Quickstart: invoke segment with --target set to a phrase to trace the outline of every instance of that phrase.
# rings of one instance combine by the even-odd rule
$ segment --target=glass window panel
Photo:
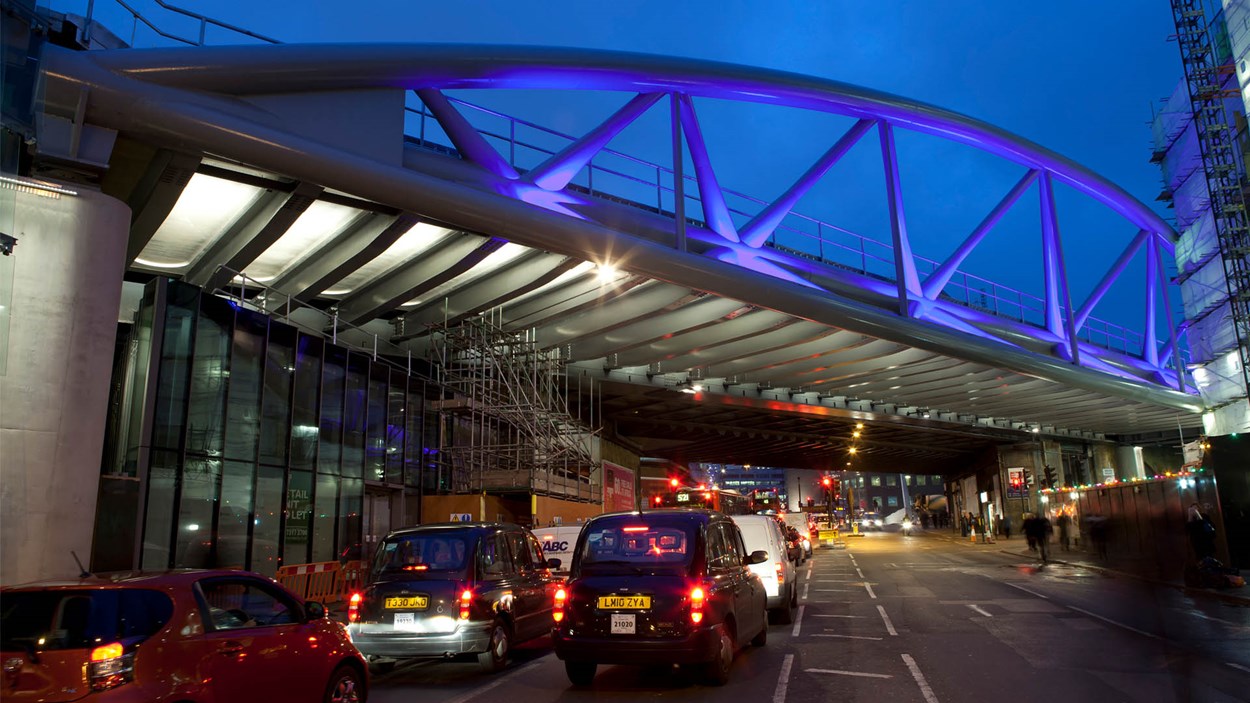
[[[230,341],[234,317],[234,308],[224,300],[205,294],[201,299],[199,318],[196,331],[195,356],[192,368],[186,449],[188,453],[213,456],[220,456],[223,450],[226,382],[229,363]]]
[[[153,451],[149,470],[143,545],[140,566],[144,569],[166,569],[170,567],[172,523],[179,466],[177,453],[166,451]]]
[[[391,370],[388,394],[388,417],[385,432],[385,470],[387,483],[403,484],[403,469],[405,425],[406,378],[404,373],[397,370]]]
[[[343,427],[343,409],[346,375],[346,349],[326,344],[323,371],[323,389],[321,401],[320,432],[320,444],[318,460],[318,470],[324,473],[339,474],[342,455]]]
[[[260,462],[282,466],[287,466],[291,416],[291,395],[294,370],[294,347],[296,332],[289,326],[271,322],[264,377],[260,447]]]
[[[897,481],[897,476],[893,475],[886,476],[886,486],[896,486],[898,482]]]
[[[369,361],[367,357],[354,353],[348,355],[348,367],[343,418],[344,431],[342,475],[353,477],[361,477],[364,464],[365,428],[367,409],[367,394]]]
[[[252,555],[250,569],[270,577],[276,574],[279,563],[283,492],[285,468],[260,465],[258,469],[252,545]]]
[[[153,419],[152,446],[171,449],[181,448],[183,426],[186,409],[188,375],[191,370],[190,366],[196,314],[194,289],[188,290],[187,286],[169,285],[157,390],[157,396]]]
[[[335,530],[337,523],[338,487],[339,477],[319,473],[317,478],[315,505],[313,516],[313,543],[312,562],[332,561],[337,558],[335,547]]]
[[[412,390],[412,388],[420,388],[419,382],[414,379],[410,379],[411,386],[407,398],[407,403],[405,415],[406,429],[405,436],[404,457],[406,484],[410,486],[420,486],[423,451],[422,442],[423,398],[421,394]]]
[[[898,507],[898,497],[894,496],[889,496],[887,499],[887,505],[891,507]]]
[[[249,310],[242,309],[237,312],[230,363],[226,432],[226,458],[255,462],[259,441],[261,375],[263,367],[267,318]]]
[[[217,566],[225,568],[247,568],[247,550],[252,508],[252,502],[255,466],[250,462],[227,461],[224,466],[217,532]]]
[[[387,367],[381,364],[371,364],[371,373],[369,384],[366,449],[365,454],[365,478],[380,481],[386,480],[386,455],[388,400]]]
[[[297,349],[292,418],[291,468],[311,469],[315,466],[319,431],[318,411],[323,341],[317,337],[300,334]]]
[[[136,320],[134,336],[136,341],[131,368],[132,377],[127,395],[128,411],[124,426],[119,430],[125,434],[125,462],[121,473],[132,477],[137,475],[139,448],[144,441],[138,429],[142,426],[148,382],[150,358],[155,314],[154,302],[156,294],[156,283],[152,282],[145,287],[143,298]]]
[[[308,563],[309,532],[312,509],[312,472],[291,470],[286,497],[284,538],[282,548],[282,563],[286,565]]]
[[[176,531],[176,548],[174,564],[175,568],[210,568],[216,565],[212,554],[213,540],[213,523],[218,494],[221,466],[219,458],[188,457],[181,475],[180,505]]]
[[[926,481],[927,477],[924,475],[915,476],[917,485],[926,485]]]
[[[338,547],[341,560],[355,560],[368,558],[361,553],[362,537],[363,480],[345,478],[340,481]]]

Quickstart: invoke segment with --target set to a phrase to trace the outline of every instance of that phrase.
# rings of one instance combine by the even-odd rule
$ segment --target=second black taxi
[[[644,665],[676,664],[698,668],[711,685],[727,684],[735,652],[748,643],[762,647],[767,639],[766,588],[748,566],[768,560],[765,551],[747,553],[737,524],[721,513],[703,510],[668,509],[642,512],[611,513],[592,518],[580,533],[567,584],[555,594],[553,642],[556,655],[565,662],[567,676],[575,686],[590,686],[599,664]]]

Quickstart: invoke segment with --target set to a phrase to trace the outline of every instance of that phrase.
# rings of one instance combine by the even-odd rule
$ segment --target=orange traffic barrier
[[[337,589],[341,600],[347,600],[353,592],[359,591],[364,588],[366,572],[365,562],[357,560],[355,561],[348,561],[343,564],[339,572],[339,584]]]
[[[341,566],[337,561],[283,566],[278,569],[275,579],[284,586],[306,600],[311,600],[326,604],[334,603],[343,599]]]

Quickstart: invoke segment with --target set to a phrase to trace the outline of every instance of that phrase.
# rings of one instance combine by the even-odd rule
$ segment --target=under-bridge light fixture
[[[618,270],[614,266],[607,264],[599,264],[597,267],[596,274],[599,281],[605,284],[613,281],[617,278]]]

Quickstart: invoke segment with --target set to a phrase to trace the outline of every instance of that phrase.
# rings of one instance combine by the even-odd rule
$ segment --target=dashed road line
[[[805,609],[805,605],[799,605],[798,612],[792,631],[792,636],[795,637],[799,636],[802,621]]]
[[[793,654],[787,654],[784,659],[779,676],[773,699],[773,703],[784,703],[788,686],[788,680],[789,678],[794,656]]]
[[[1006,581],[1002,581],[1003,584],[1025,592],[1036,597],[1049,600],[1048,596],[1044,595],[1040,593],[1020,585]]]
[[[884,606],[878,604],[877,608],[883,620],[888,632],[891,636],[897,636],[898,634],[886,612]]]
[[[1224,662],[1228,666],[1246,672],[1250,672],[1250,667],[1245,666],[1232,662]]]
[[[978,605],[974,604],[968,604],[967,607],[986,617],[993,617],[992,614],[982,608]]]
[[[921,691],[926,703],[938,703],[938,699],[927,682],[915,661],[909,654],[903,653],[901,656],[911,672]]]
[[[862,583],[863,585],[872,599],[877,599],[877,597],[871,586],[871,584],[866,581]]]
[[[805,583],[801,597],[803,600],[807,600],[808,598],[810,583]]]
[[[860,677],[879,678],[886,679],[893,678],[892,675],[863,672],[856,672],[841,670],[837,670],[811,668],[803,670],[808,673],[819,673]]]
[[[1138,634],[1154,639],[1162,639],[1160,636],[1147,632],[1105,617],[1084,609],[1073,606],[1068,606],[1068,608],[1107,623]]]
[[[511,678],[523,672],[525,672],[544,663],[544,658],[532,662],[516,669],[496,679],[490,683],[467,692],[461,695],[446,701],[446,703],[465,703],[474,698],[507,682]]]
[[[860,579],[864,579],[865,577],[862,571],[857,567],[856,572]]]

